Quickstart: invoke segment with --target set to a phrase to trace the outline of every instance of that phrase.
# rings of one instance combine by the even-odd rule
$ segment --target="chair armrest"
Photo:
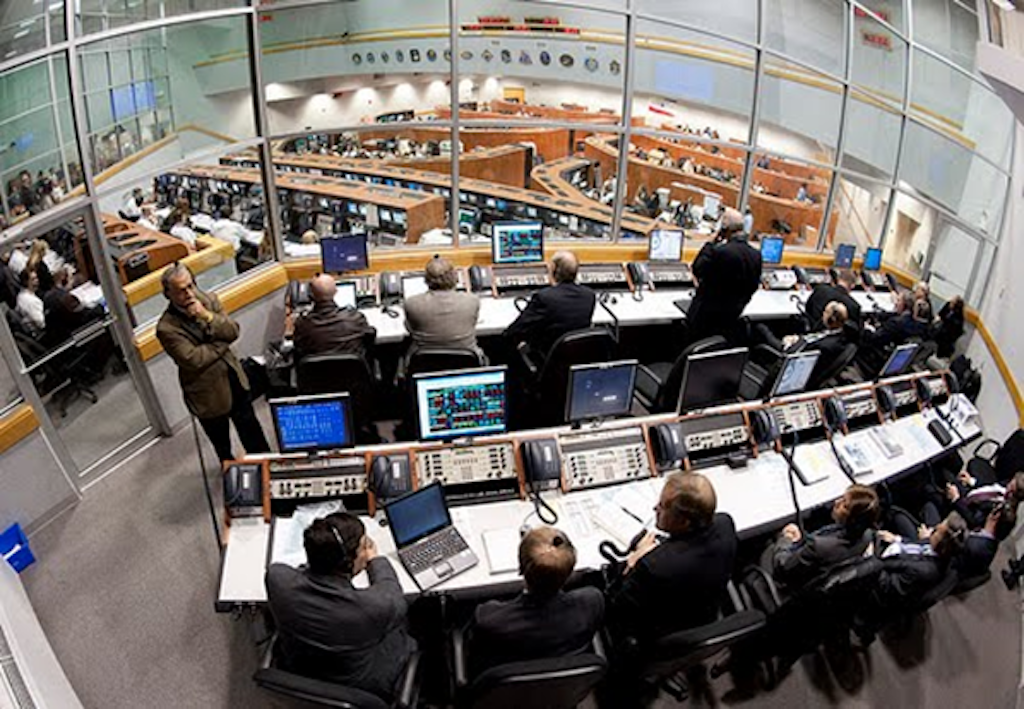
[[[592,641],[593,653],[606,660],[608,659],[604,639],[602,636],[602,631],[598,630],[595,634]]]
[[[265,646],[262,651],[259,660],[258,669],[268,669],[272,666],[277,639],[277,634],[275,633],[268,638]]]
[[[745,605],[742,600],[733,581],[730,579],[727,583],[726,589],[734,612],[739,612],[746,609]]]
[[[529,352],[529,345],[525,342],[520,342],[517,346],[517,351],[524,365],[532,377],[536,377],[538,373],[539,369],[530,357]]]
[[[987,438],[977,444],[973,452],[973,457],[981,458],[985,460],[990,464],[992,464],[994,459],[998,454],[1001,448],[1001,444],[993,438]],[[985,456],[981,454],[981,449],[987,444],[991,444],[996,447],[990,456]]]
[[[664,383],[651,368],[642,364],[638,366],[637,373],[637,379],[646,378],[653,382],[653,387],[656,389],[660,389]]]
[[[457,690],[468,685],[469,680],[468,676],[467,661],[465,643],[465,628],[456,627],[452,632],[451,640],[452,644],[452,654],[454,679]]]
[[[745,575],[752,573],[760,576],[764,582],[774,604],[777,607],[782,605],[782,600],[778,592],[777,587],[771,574],[760,566],[756,565],[749,565],[744,572]]]
[[[785,355],[784,353],[767,344],[762,343],[751,348],[750,359],[756,363],[773,362],[783,359]]]
[[[399,691],[396,697],[394,705],[395,709],[411,709],[417,705],[418,701],[419,688],[418,671],[421,658],[421,652],[415,651],[410,657],[407,663]]]

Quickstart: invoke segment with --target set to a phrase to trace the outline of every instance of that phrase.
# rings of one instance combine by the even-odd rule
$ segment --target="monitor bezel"
[[[750,352],[749,347],[734,347],[726,349],[695,354],[690,356],[684,366],[675,411],[677,415],[686,415],[706,409],[733,403],[728,401],[722,402],[713,402],[685,412],[681,409],[690,371],[690,363],[696,360],[702,360],[714,357],[721,357],[743,352],[745,356],[743,366],[740,367],[740,379],[742,383],[742,372],[749,358]]]
[[[331,451],[351,448],[356,446],[353,414],[351,404],[352,400],[348,391],[314,395],[302,395],[291,397],[281,397],[268,400],[278,448],[281,454],[292,453],[307,453],[317,451]],[[343,414],[348,435],[348,441],[340,446],[325,448],[317,446],[309,446],[290,448],[285,450],[282,444],[282,438],[278,413],[279,407],[329,401],[338,400],[343,402]]]
[[[786,243],[784,238],[780,236],[762,236],[760,240],[760,247],[759,251],[761,255],[762,264],[775,266],[782,264],[784,256]],[[767,261],[764,257],[764,245],[767,240],[773,243],[778,242],[780,246],[778,261]]]
[[[769,399],[773,399],[786,396],[794,396],[806,392],[807,387],[807,383],[798,391],[794,391],[783,394],[778,394],[778,389],[782,381],[788,363],[793,360],[807,358],[814,358],[814,364],[811,370],[811,375],[813,375],[814,368],[821,355],[821,350],[810,350],[807,351],[789,354],[784,357],[783,363],[774,381],[769,397]],[[811,380],[809,375],[808,382]]]
[[[906,373],[916,353],[920,346],[918,343],[906,343],[896,347],[889,356],[880,370],[879,369],[878,379],[896,377]],[[887,372],[890,365],[900,352],[907,350],[911,350],[912,354],[910,358],[898,373]]]
[[[682,261],[685,251],[685,242],[686,238],[684,229],[665,229],[659,228],[651,231],[648,236],[648,261],[652,263],[678,263]],[[663,259],[665,258],[655,258],[653,252],[653,245],[652,236],[655,231],[660,232],[670,232],[680,234],[679,245],[679,254],[677,258]]]
[[[422,280],[424,285],[424,290],[417,294],[418,295],[429,291],[429,287],[426,282],[426,278],[425,273],[405,273],[400,276],[400,280],[403,300],[406,297],[410,297],[406,292],[406,280],[417,279]]]
[[[358,305],[358,285],[355,281],[347,280],[336,280],[335,282],[336,288],[339,292],[342,288],[351,289],[353,295],[351,308],[356,308]],[[334,301],[337,306],[336,295]]]
[[[320,241],[321,259],[321,272],[327,274],[339,274],[354,273],[368,270],[370,267],[369,249],[367,235],[364,233],[360,234],[356,233],[346,233],[342,234],[333,234],[322,237]],[[336,271],[328,270],[325,255],[326,251],[324,247],[324,242],[333,241],[339,241],[346,239],[351,239],[361,242],[363,262],[365,264],[362,268],[347,270]]]
[[[444,441],[479,436],[503,435],[509,433],[509,415],[508,368],[506,364],[474,368],[415,374],[413,380],[414,411],[417,436],[417,440],[425,442]],[[488,431],[475,433],[463,431],[450,431],[446,433],[427,436],[422,429],[422,423],[420,406],[421,400],[420,386],[430,380],[447,378],[455,376],[469,376],[502,372],[502,382],[504,390],[504,423],[501,430]]]
[[[570,368],[567,388],[564,420],[571,424],[612,419],[629,415],[635,388],[637,372],[639,365],[639,361],[635,359],[572,365]],[[572,413],[573,396],[577,373],[593,370],[604,369],[610,369],[624,366],[629,366],[631,370],[629,394],[626,398],[625,412],[604,417],[589,417],[573,418]]]
[[[491,223],[492,264],[497,265],[524,265],[544,263],[545,259],[544,252],[545,243],[544,234],[544,226],[543,221],[539,220],[515,220],[493,221]],[[525,260],[499,260],[499,241],[496,237],[495,230],[507,226],[517,226],[522,227],[525,225],[534,225],[540,230],[540,246],[539,250],[540,256],[538,259]]]
[[[883,254],[883,250],[879,247],[869,247],[866,251],[862,263],[862,270],[872,272],[877,272],[881,270]],[[872,253],[878,253],[878,263],[876,267],[868,267],[868,255]]]

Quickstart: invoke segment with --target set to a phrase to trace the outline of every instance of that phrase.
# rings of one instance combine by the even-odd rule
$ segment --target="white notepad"
[[[504,528],[483,532],[482,537],[491,575],[518,571],[518,552],[520,537],[518,530]]]

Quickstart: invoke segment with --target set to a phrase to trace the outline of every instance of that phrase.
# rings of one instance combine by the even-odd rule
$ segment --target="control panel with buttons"
[[[652,473],[642,427],[629,427],[615,430],[568,434],[559,437],[559,443],[564,461],[566,490],[577,490],[650,477]]]
[[[818,428],[823,426],[823,421],[821,411],[816,400],[806,400],[772,405],[772,412],[780,434],[784,434]]]
[[[436,482],[446,485],[457,485],[507,479],[517,479],[513,443],[496,443],[491,445],[456,447],[419,451],[416,456],[421,486]]]
[[[304,498],[336,498],[349,495],[360,495],[365,493],[367,483],[365,458],[350,456],[299,459],[293,460],[274,460],[269,463],[270,493],[271,500],[292,500]]]

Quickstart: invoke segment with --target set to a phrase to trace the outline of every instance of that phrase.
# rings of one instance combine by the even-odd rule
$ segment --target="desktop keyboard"
[[[448,527],[424,539],[412,546],[399,551],[399,555],[409,571],[414,575],[431,567],[441,561],[449,559],[466,550],[468,546],[462,537],[454,527]]]

